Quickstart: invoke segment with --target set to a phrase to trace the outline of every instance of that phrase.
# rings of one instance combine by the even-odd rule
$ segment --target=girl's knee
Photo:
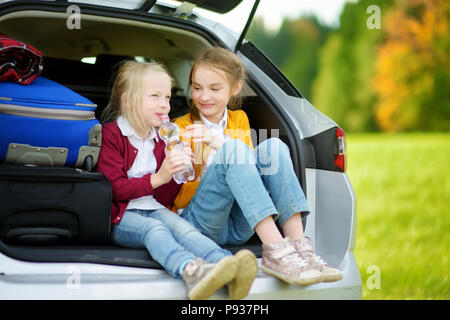
[[[200,231],[196,228],[189,222],[185,220],[183,222],[178,225],[175,231],[176,232],[178,233],[180,237],[184,238],[192,235],[193,236],[197,236],[202,235]]]
[[[289,149],[288,147],[281,139],[277,138],[269,138],[260,143],[255,149],[261,150],[265,150],[276,149],[276,150],[281,149],[289,151]]]
[[[249,148],[247,144],[246,144],[242,141],[238,139],[229,139],[223,145],[226,150],[232,150],[235,152],[245,151],[249,150]]]
[[[255,156],[256,154],[259,159],[266,159],[267,157],[276,156],[290,157],[290,152],[289,148],[283,141],[278,138],[270,138],[260,143],[255,149]]]
[[[224,153],[224,160],[226,164],[233,164],[238,163],[236,164],[254,163],[253,153],[249,146],[242,141],[237,139],[230,139],[225,142],[222,149]]]
[[[154,219],[148,219],[146,223],[145,223],[141,226],[141,230],[144,238],[148,235],[151,234],[153,235],[159,232],[167,232],[167,226],[162,222],[158,220]]]

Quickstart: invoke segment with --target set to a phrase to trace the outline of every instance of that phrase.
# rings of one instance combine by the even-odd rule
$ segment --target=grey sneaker
[[[274,276],[288,283],[302,285],[308,285],[320,282],[321,278],[321,273],[315,269],[304,259],[299,255],[294,247],[290,242],[288,237],[274,243],[266,244],[262,244],[263,252],[261,269],[265,272]]]
[[[228,291],[229,295],[232,300],[239,300],[247,296],[250,290],[252,284],[258,272],[258,266],[255,255],[249,250],[244,249],[237,252],[234,256],[238,261],[238,266],[235,278],[228,285]]]
[[[182,277],[188,289],[188,296],[190,300],[204,300],[209,298],[215,291],[229,282],[232,281],[235,276],[238,264],[237,259],[231,255],[220,260],[218,263],[212,264],[200,258],[197,258],[189,262],[184,269]]]
[[[299,255],[305,259],[311,264],[312,264],[315,269],[321,272],[322,276],[322,281],[329,282],[341,280],[344,277],[341,271],[335,268],[330,267],[323,259],[315,254],[312,247],[309,238],[303,238],[305,239],[292,240],[291,243],[296,249]]]

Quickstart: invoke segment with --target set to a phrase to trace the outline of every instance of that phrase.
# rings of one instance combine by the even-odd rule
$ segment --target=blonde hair
[[[151,128],[145,122],[142,113],[142,97],[144,93],[144,77],[150,73],[161,72],[167,74],[169,78],[173,81],[164,65],[153,62],[138,62],[130,60],[121,64],[118,70],[117,75],[113,84],[110,100],[107,106],[103,112],[101,118],[102,123],[109,122],[115,120],[120,116],[124,117],[137,133],[145,135]]]
[[[232,88],[240,81],[246,79],[246,71],[239,57],[234,53],[221,47],[213,47],[205,50],[201,52],[194,61],[190,72],[187,89],[189,93],[192,88],[192,77],[199,66],[209,66],[224,71]],[[231,109],[236,109],[240,107],[242,102],[241,94],[237,94],[236,96],[232,96],[227,106]],[[199,110],[197,108],[192,102],[188,101],[190,108],[191,120],[200,120]]]

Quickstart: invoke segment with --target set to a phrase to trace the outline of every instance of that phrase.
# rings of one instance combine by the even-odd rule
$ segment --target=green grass
[[[450,262],[450,134],[418,133],[410,134],[351,134],[347,135],[348,173],[357,197],[357,239],[355,252],[363,283],[363,299],[450,299]],[[380,289],[373,288],[375,274],[369,266],[376,266],[380,272]]]

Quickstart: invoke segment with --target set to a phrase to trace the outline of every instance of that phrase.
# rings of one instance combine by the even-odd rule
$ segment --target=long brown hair
[[[240,81],[246,80],[246,71],[239,57],[231,51],[219,47],[215,47],[204,50],[200,53],[194,61],[189,76],[187,91],[191,94],[192,86],[192,78],[198,67],[202,65],[210,66],[226,72],[225,73],[232,88]],[[201,120],[199,111],[195,105],[188,98],[188,102],[190,107],[190,114],[192,122]],[[227,107],[231,109],[236,109],[241,107],[242,99],[241,95],[237,94],[236,96],[231,97]]]

